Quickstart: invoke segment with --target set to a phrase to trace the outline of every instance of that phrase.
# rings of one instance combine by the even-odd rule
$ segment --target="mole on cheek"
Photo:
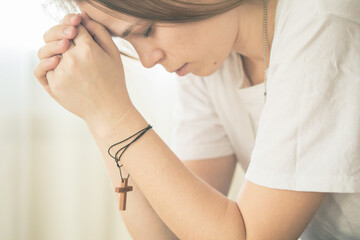
[[[213,65],[217,65],[217,62],[213,62]]]

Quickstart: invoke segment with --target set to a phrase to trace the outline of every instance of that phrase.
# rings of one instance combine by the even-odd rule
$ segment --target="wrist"
[[[144,128],[148,125],[146,121],[134,106],[132,106],[127,109],[120,115],[114,115],[111,117],[106,118],[102,116],[99,117],[90,121],[86,121],[87,124],[92,134],[101,139],[105,144],[110,145],[117,141],[124,139],[138,131]]]

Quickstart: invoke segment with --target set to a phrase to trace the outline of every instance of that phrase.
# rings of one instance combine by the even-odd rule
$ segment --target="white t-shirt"
[[[243,71],[241,57],[235,53],[231,53],[220,69],[209,77],[198,77],[191,74],[178,80],[179,106],[177,110],[177,126],[174,132],[173,151],[183,160],[191,160],[217,157],[234,154],[242,167],[246,172],[246,178],[252,182],[266,187],[299,191],[330,192],[301,237],[303,240],[312,239],[360,239],[360,1],[342,0],[279,0],[277,6],[274,37],[271,52],[268,72],[267,99],[264,105],[264,84],[251,86]]]

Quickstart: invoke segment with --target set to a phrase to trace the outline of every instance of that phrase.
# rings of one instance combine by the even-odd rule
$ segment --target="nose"
[[[137,52],[139,57],[142,64],[145,68],[151,68],[157,64],[162,62],[165,58],[166,55],[165,54],[163,50],[156,48],[158,49],[137,49]]]

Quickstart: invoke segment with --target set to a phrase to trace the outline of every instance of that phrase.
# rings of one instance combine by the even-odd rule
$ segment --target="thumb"
[[[110,34],[105,27],[98,23],[90,19],[85,15],[81,15],[82,17],[81,22],[82,24],[86,29],[98,45],[108,54],[113,57],[119,57],[120,53],[117,47],[111,37]]]

